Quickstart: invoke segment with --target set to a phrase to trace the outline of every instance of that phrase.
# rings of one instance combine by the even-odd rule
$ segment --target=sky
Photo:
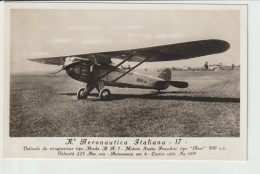
[[[140,68],[185,67],[183,66],[202,67],[207,60],[209,64],[223,63],[225,65],[240,65],[240,15],[238,10],[120,10],[116,9],[112,10],[108,9],[104,10],[99,9],[93,10],[49,9],[12,9],[10,26],[11,40],[10,50],[11,60],[11,73],[25,72],[30,71],[54,71],[59,69],[59,67],[50,65],[45,65],[29,61],[27,59],[70,55],[92,53],[104,51],[113,51],[125,49],[141,48],[153,46],[185,42],[198,40],[211,39],[218,39],[228,41],[231,46],[229,50],[223,53],[185,60],[156,63],[145,63]]]

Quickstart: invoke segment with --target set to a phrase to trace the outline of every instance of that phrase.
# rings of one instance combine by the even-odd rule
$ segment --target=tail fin
[[[166,68],[166,70],[165,68],[161,74],[159,74],[158,78],[160,78],[164,80],[165,81],[159,81],[157,82],[158,88],[159,89],[166,89],[170,86],[173,86],[177,88],[187,88],[189,86],[187,82],[177,81],[171,81],[171,70],[168,68]]]
[[[171,79],[171,70],[168,68],[166,68],[166,70],[165,68],[161,74],[159,74],[158,78],[160,78],[166,81],[170,81]]]

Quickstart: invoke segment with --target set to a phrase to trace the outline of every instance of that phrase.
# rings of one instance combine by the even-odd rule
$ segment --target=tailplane
[[[187,82],[179,81],[168,81],[167,83],[172,86],[176,87],[177,88],[187,88],[189,86]]]
[[[159,89],[165,89],[169,87],[170,86],[168,85],[173,86],[177,88],[187,88],[189,86],[187,82],[179,81],[159,81],[157,82],[158,88]]]
[[[159,74],[158,78],[160,78],[164,80],[165,81],[159,81],[157,82],[158,88],[159,89],[165,89],[169,87],[169,86],[173,86],[177,88],[187,88],[189,86],[187,82],[179,81],[171,81],[171,70],[168,68],[166,68],[166,70],[165,68],[161,74]]]

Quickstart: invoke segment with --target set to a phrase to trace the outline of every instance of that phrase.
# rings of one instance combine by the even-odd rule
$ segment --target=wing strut
[[[134,56],[136,52],[135,51],[130,55],[117,65],[114,67],[110,69],[110,70],[100,77],[99,77],[98,81],[103,78],[116,69],[125,62],[130,59]]]
[[[113,82],[117,81],[118,80],[133,70],[139,66],[146,61],[152,57],[147,57],[147,58],[143,60],[132,68],[127,71],[123,74],[112,81]]]

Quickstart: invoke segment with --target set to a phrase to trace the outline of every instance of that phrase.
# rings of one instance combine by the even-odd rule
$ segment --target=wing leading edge
[[[29,59],[29,60],[41,63],[57,65],[63,65],[66,57],[76,57],[99,62],[102,63],[110,62],[112,58],[124,59],[126,57],[134,53],[134,55],[127,61],[134,61],[138,62],[148,59],[145,61],[150,62],[169,61],[180,60],[198,57],[214,54],[220,53],[224,52],[230,48],[230,44],[226,41],[220,40],[210,39],[212,40],[203,40],[187,42],[175,44],[164,45],[144,48],[125,50],[94,53],[76,55],[66,56],[47,58]]]
[[[64,56],[62,57],[56,57],[44,58],[28,59],[28,60],[36,62],[45,64],[60,65],[64,65],[66,56],[64,58]]]

